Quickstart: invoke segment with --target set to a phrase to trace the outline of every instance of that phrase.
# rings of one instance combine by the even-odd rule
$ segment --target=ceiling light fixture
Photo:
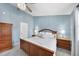
[[[3,12],[1,13],[5,15],[6,13],[7,12]]]

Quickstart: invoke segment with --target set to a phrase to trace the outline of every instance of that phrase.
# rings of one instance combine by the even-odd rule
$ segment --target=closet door
[[[1,41],[0,42],[2,43],[0,43],[2,47],[0,47],[2,49],[0,51],[2,51],[12,48],[12,27],[11,29],[12,25],[11,24],[1,23],[1,39],[0,37]]]

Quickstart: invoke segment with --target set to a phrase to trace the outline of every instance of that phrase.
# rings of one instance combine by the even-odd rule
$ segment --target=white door
[[[27,38],[28,36],[28,24],[23,22],[20,24],[20,38],[23,39]]]

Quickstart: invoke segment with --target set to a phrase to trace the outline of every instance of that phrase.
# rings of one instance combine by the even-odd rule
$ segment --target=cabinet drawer
[[[69,41],[62,40],[58,40],[57,43],[67,44],[71,44],[70,43]]]
[[[58,47],[66,48],[70,48],[70,46],[69,45],[59,44]]]

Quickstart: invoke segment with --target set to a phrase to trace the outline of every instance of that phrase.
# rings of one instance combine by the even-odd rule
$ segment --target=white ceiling
[[[31,2],[28,6],[32,9],[32,13],[30,13],[26,8],[25,12],[27,12],[34,16],[42,16],[55,15],[67,15],[71,14],[74,8],[77,4],[75,3],[39,3],[31,4]]]

